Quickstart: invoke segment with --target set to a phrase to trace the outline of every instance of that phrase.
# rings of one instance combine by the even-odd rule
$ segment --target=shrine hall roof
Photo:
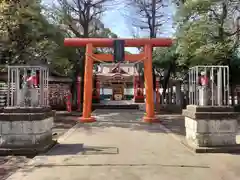
[[[136,69],[135,64],[131,63],[121,63],[113,64],[107,63],[103,63],[98,66],[98,71],[97,69],[96,75],[109,76],[114,76],[116,74],[121,74],[123,76],[133,76],[137,74],[137,70]]]

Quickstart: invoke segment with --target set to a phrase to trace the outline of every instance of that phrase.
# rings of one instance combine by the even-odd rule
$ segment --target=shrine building
[[[129,100],[134,99],[136,103],[137,102],[144,102],[144,80],[140,77],[138,72],[134,63],[103,63],[99,64],[97,69],[94,74],[95,78],[95,84],[94,86],[95,92],[93,95],[93,100],[99,99],[106,99],[118,101],[121,100]]]

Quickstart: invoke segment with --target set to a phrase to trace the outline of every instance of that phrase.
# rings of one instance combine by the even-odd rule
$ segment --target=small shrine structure
[[[144,87],[143,78],[140,77],[134,63],[101,63],[98,67],[96,72],[95,73],[95,87],[97,94],[93,94],[93,99],[101,98],[99,97],[102,96],[102,100],[103,99],[107,97],[114,101],[125,100],[129,100],[134,98],[135,103],[136,102],[144,102]],[[110,90],[111,92],[110,97],[109,94],[105,95],[104,93],[106,89]]]

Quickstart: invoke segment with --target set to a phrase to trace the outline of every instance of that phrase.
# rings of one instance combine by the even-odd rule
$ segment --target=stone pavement
[[[134,103],[133,100],[122,100],[118,101],[106,100],[102,100],[101,99],[100,104],[105,105],[129,105]]]
[[[218,180],[235,180],[239,179],[240,175],[238,171],[240,166],[240,158],[238,155],[222,154],[194,154],[181,143],[182,137],[180,130],[172,133],[165,127],[171,128],[169,121],[161,117],[166,127],[158,123],[151,125],[142,123],[141,120],[143,113],[135,110],[98,110],[94,113],[97,117],[98,122],[91,124],[78,124],[59,139],[60,144],[44,155],[36,157],[21,170],[9,177],[8,180],[93,180],[97,179],[110,180],[157,180],[161,179],[182,180],[190,179],[199,180],[205,179]],[[183,121],[176,118],[171,121]]]

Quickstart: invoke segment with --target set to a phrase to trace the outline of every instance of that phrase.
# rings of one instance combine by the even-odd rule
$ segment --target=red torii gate
[[[149,123],[157,121],[154,111],[153,83],[152,70],[152,47],[167,47],[171,46],[173,42],[172,39],[166,38],[150,38],[128,39],[124,39],[102,38],[67,38],[63,41],[65,46],[78,47],[82,47],[86,46],[85,63],[84,86],[83,109],[83,114],[79,121],[84,122],[95,122],[96,120],[91,116],[92,98],[92,90],[93,82],[92,78],[93,74],[93,65],[94,61],[101,59],[101,61],[109,62],[114,60],[113,55],[109,54],[94,54],[93,52],[94,48],[99,47],[113,47],[115,40],[124,40],[125,47],[144,47],[144,51],[139,54],[125,54],[125,60],[131,62],[135,62],[141,60],[144,62],[144,73],[146,96],[146,114],[144,118],[144,121]]]

